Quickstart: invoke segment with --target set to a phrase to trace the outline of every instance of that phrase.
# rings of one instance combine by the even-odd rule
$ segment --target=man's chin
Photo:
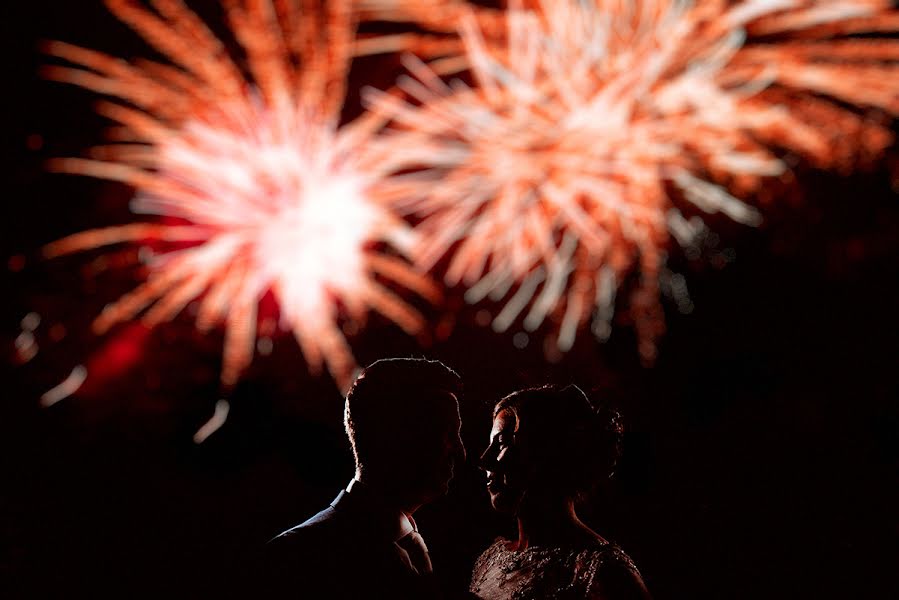
[[[502,492],[490,492],[490,498],[492,507],[498,512],[505,513],[514,513],[517,505],[517,499],[511,497],[507,494]]]
[[[444,480],[434,482],[432,485],[428,486],[428,491],[426,494],[429,502],[444,496],[448,494],[451,478]]]

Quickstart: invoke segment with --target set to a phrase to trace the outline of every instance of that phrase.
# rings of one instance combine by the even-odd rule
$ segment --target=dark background
[[[845,177],[797,167],[798,187],[764,208],[766,222],[756,230],[710,220],[724,241],[711,260],[688,262],[674,254],[670,264],[686,274],[696,309],[687,316],[670,309],[658,361],[651,369],[640,366],[631,330],[619,323],[607,345],[584,337],[560,363],[545,361],[538,332],[524,350],[478,323],[478,308],[461,308],[450,336],[423,349],[377,316],[353,341],[360,364],[388,355],[422,355],[442,359],[461,373],[466,382],[463,435],[470,454],[448,497],[422,510],[418,521],[449,586],[464,588],[473,559],[496,535],[511,532],[511,522],[490,513],[475,459],[486,444],[490,403],[513,389],[546,382],[575,382],[621,408],[627,424],[625,455],[614,483],[582,510],[586,521],[631,553],[656,598],[899,598],[897,579],[897,338],[899,211],[889,172],[897,167],[895,149],[885,160]],[[122,54],[145,54],[144,46],[97,3],[39,1],[19,4],[3,23],[7,106],[4,140],[9,171],[4,192],[0,324],[5,359],[0,417],[0,591],[3,597],[144,596],[207,597],[234,592],[230,579],[266,539],[325,506],[352,475],[351,458],[341,428],[342,401],[332,382],[308,374],[291,339],[276,339],[273,355],[259,358],[231,397],[232,412],[226,425],[199,447],[190,440],[217,401],[221,335],[200,336],[186,314],[151,332],[138,325],[122,325],[100,339],[89,334],[89,323],[103,305],[135,285],[137,270],[115,265],[131,256],[118,253],[107,269],[97,253],[45,262],[37,257],[40,245],[85,228],[128,221],[128,190],[122,186],[43,172],[48,157],[74,155],[101,139],[102,120],[92,115],[92,94],[38,79],[37,39],[61,39]],[[86,364],[91,375],[78,394],[46,410],[38,405],[39,396],[64,378],[76,364]],[[13,346],[24,314],[39,312],[38,356],[18,365]]]

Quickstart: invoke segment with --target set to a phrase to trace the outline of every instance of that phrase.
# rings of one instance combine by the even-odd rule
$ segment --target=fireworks
[[[253,359],[260,298],[271,291],[278,303],[282,327],[293,332],[312,371],[324,365],[341,385],[347,384],[356,365],[339,323],[346,316],[358,322],[373,308],[413,334],[421,330],[423,317],[375,277],[394,282],[433,300],[439,293],[427,278],[412,271],[396,253],[408,253],[412,236],[407,226],[379,201],[378,183],[391,170],[393,147],[371,140],[380,118],[371,112],[340,128],[339,121],[353,41],[353,23],[349,2],[305,3],[302,12],[294,1],[223,2],[231,31],[243,49],[249,77],[239,68],[222,43],[193,12],[177,0],[153,1],[157,14],[133,2],[109,0],[108,9],[171,60],[172,65],[140,60],[130,64],[100,53],[62,43],[50,43],[47,52],[76,66],[47,68],[49,77],[78,85],[118,100],[102,104],[99,110],[116,123],[112,143],[93,149],[91,158],[55,160],[53,169],[128,183],[137,190],[132,210],[158,219],[78,233],[46,247],[48,257],[123,243],[154,243],[158,253],[150,260],[148,281],[108,306],[96,320],[98,332],[139,315],[151,326],[175,317],[189,302],[199,299],[197,326],[203,330],[224,322],[226,334],[221,382],[230,387]],[[379,245],[391,248],[395,253],[376,251]]]
[[[468,64],[464,50],[464,44],[457,34],[460,22],[467,17],[475,20],[479,28],[490,33],[491,37],[501,37],[505,27],[505,14],[503,10],[479,7],[474,11],[472,5],[464,0],[355,0],[354,8],[360,20],[365,21],[412,23],[416,25],[418,31],[408,31],[386,35],[380,34],[358,34],[352,52],[357,56],[403,52],[411,54],[423,60],[431,60],[428,67],[435,72],[447,75],[467,70]]]
[[[892,143],[889,125],[871,111],[893,114],[899,110],[899,41],[888,37],[899,28],[899,16],[885,0],[784,0],[707,1],[540,0],[512,2],[506,10],[477,8],[459,0],[343,0],[229,0],[222,3],[228,26],[241,51],[237,58],[181,0],[153,0],[153,11],[134,1],[108,0],[109,9],[170,61],[126,61],[63,43],[49,44],[49,53],[75,66],[49,66],[47,75],[110,97],[98,110],[114,122],[110,143],[93,149],[89,158],[54,160],[56,170],[125,182],[137,189],[133,209],[153,219],[73,235],[45,248],[50,256],[122,244],[153,245],[147,281],[106,308],[95,323],[98,332],[141,315],[151,326],[170,319],[197,300],[197,327],[226,326],[222,382],[231,386],[253,359],[259,300],[270,292],[277,301],[282,326],[294,334],[311,369],[325,368],[344,385],[356,365],[340,323],[378,311],[412,334],[422,331],[424,319],[387,285],[398,285],[433,301],[440,293],[424,273],[438,270],[448,285],[463,285],[472,304],[488,297],[500,304],[493,329],[552,327],[557,349],[567,351],[586,328],[605,339],[618,304],[635,324],[642,358],[652,361],[664,324],[659,291],[665,287],[683,298],[684,278],[667,272],[667,252],[678,245],[694,251],[707,231],[702,213],[715,213],[749,226],[761,222],[755,203],[766,182],[787,172],[784,154],[796,154],[818,168],[851,169],[857,156],[876,156]],[[403,50],[408,71],[389,93],[368,89],[367,112],[348,124],[339,122],[351,57]],[[414,23],[414,32],[356,36],[355,18]],[[467,69],[471,84],[445,78]]]
[[[800,1],[796,0],[703,1],[542,0],[527,4],[511,2],[503,38],[481,26],[473,11],[461,19],[460,31],[475,87],[456,81],[448,84],[422,62],[410,56],[406,63],[413,76],[399,80],[409,102],[371,90],[370,104],[391,115],[396,135],[420,150],[409,165],[419,170],[394,183],[397,209],[421,220],[415,261],[428,270],[448,256],[447,284],[463,283],[472,303],[488,296],[506,302],[494,321],[494,329],[506,330],[527,310],[522,324],[531,331],[550,319],[557,327],[559,348],[566,351],[592,319],[594,334],[607,337],[617,293],[628,276],[637,279],[627,302],[644,360],[653,360],[664,323],[658,295],[671,238],[690,248],[706,229],[697,212],[718,213],[749,226],[760,222],[760,213],[748,203],[766,180],[787,171],[778,153],[794,152],[820,168],[851,167],[854,153],[878,154],[892,143],[889,126],[846,108],[848,104],[895,113],[899,107],[899,42],[875,35],[899,29],[899,16],[885,0]]]

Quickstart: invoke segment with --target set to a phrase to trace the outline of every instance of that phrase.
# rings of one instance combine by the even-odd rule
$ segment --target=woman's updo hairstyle
[[[530,462],[539,462],[543,470],[540,476],[541,484],[555,486],[572,497],[580,497],[611,476],[620,453],[623,430],[620,414],[612,408],[592,403],[577,385],[548,385],[517,391],[501,399],[494,407],[494,416],[506,408],[515,414],[518,422],[518,435],[526,446]]]

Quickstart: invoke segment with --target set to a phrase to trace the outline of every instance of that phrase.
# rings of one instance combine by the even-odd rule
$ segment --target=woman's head
[[[619,452],[622,429],[617,411],[595,408],[577,386],[569,385],[564,387],[551,385],[518,391],[500,400],[494,408],[490,444],[481,458],[482,467],[488,474],[488,489],[494,509],[504,512],[516,513],[524,500],[574,499],[611,474]]]

